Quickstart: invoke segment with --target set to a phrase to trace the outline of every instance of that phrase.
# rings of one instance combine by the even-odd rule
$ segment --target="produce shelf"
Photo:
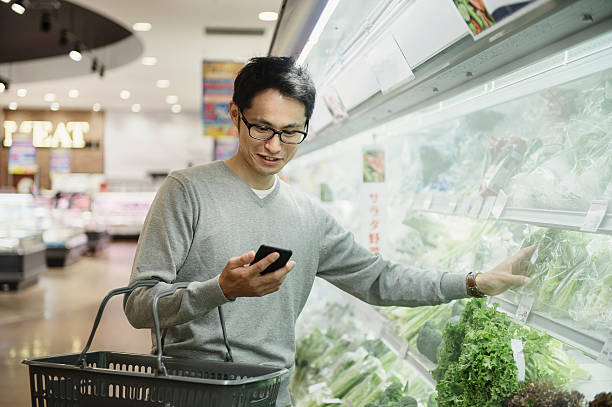
[[[513,207],[507,205],[496,217],[495,208],[496,197],[488,197],[484,199],[470,196],[460,197],[445,194],[431,193],[421,193],[409,198],[409,209],[456,216],[484,219],[496,218],[505,221],[547,227],[559,228],[571,230],[581,230],[588,212],[580,211]],[[596,233],[612,234],[612,213],[608,212],[602,221]]]
[[[570,324],[547,316],[537,311],[531,311],[528,315],[525,324],[544,332],[561,341],[577,348],[596,359],[599,357],[604,346],[605,340],[601,337],[586,330],[581,328],[570,326]],[[497,309],[511,317],[515,317],[518,309],[517,301],[511,300],[512,293],[506,293],[499,296],[491,297],[488,301],[499,304]]]
[[[431,388],[435,388],[436,382],[430,372],[437,366],[423,356],[404,339],[395,333],[392,328],[390,321],[374,309],[374,307],[342,291],[338,290],[347,303],[353,308],[356,317],[361,321],[363,326],[373,335],[380,338],[387,346],[401,358],[414,368],[421,377]]]

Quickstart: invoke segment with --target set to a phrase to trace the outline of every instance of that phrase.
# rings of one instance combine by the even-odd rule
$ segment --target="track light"
[[[69,53],[70,58],[75,61],[78,62],[82,60],[82,56],[80,48],[80,44],[77,42],[75,42],[75,44],[73,48]]]
[[[63,47],[65,47],[68,43],[68,34],[66,29],[62,29],[60,32],[59,45]]]
[[[23,4],[22,0],[14,0],[13,4],[11,5],[11,9],[16,13],[21,15],[22,14],[27,10]]]
[[[105,67],[102,63],[100,66],[99,74],[100,78],[103,78],[105,73]]]
[[[94,57],[93,61],[92,62],[91,68],[91,72],[97,72],[98,62],[97,58]]]
[[[43,32],[50,32],[51,30],[51,15],[49,12],[45,11],[42,14],[41,19],[40,30]]]
[[[0,93],[4,92],[4,91],[9,89],[9,81],[6,79],[0,77]]]

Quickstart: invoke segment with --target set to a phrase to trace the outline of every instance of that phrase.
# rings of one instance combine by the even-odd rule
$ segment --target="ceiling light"
[[[4,92],[4,91],[9,89],[9,82],[8,80],[1,77],[0,78],[0,93]]]
[[[163,80],[159,80],[156,82],[156,86],[159,88],[167,88],[170,86],[170,82],[169,80],[161,79]]]
[[[179,104],[174,104],[173,106],[172,104],[171,111],[174,113],[180,113],[182,109],[181,105]]]
[[[72,98],[78,98],[79,96],[79,91],[76,89],[71,89],[68,94],[69,97]]]
[[[278,18],[278,13],[270,11],[263,11],[265,12],[260,12],[258,16],[261,21],[276,21]]]
[[[136,23],[132,26],[135,31],[139,31],[143,32],[150,31],[152,27],[150,23],[142,22],[138,22],[140,23]]]
[[[99,112],[101,109],[101,105],[99,103],[95,103],[92,108],[93,111],[95,112]]]
[[[47,102],[52,102],[56,101],[56,94],[52,93],[48,93],[44,95],[44,100]]]
[[[22,3],[22,0],[15,0],[11,6],[11,9],[16,13],[22,15],[26,10]]]
[[[51,15],[48,11],[44,11],[42,14],[41,19],[40,30],[43,32],[49,32],[51,29]]]
[[[157,64],[157,59],[158,58],[149,56],[147,57],[143,57],[141,61],[143,65],[148,66],[153,66]]]
[[[58,111],[60,108],[60,107],[59,103],[55,102],[50,105],[50,110],[54,111]]]
[[[126,100],[130,98],[130,92],[127,90],[122,90],[120,93],[120,98],[124,100]]]
[[[139,104],[133,104],[131,107],[131,111],[135,113],[137,113],[141,111],[141,105]]]
[[[9,109],[12,110],[17,110],[18,106],[19,105],[15,102],[10,102],[9,105]]]
[[[99,74],[100,78],[103,78],[105,73],[105,66],[103,65],[100,66]]]
[[[17,90],[17,96],[20,97],[25,97],[27,94],[27,89],[22,88]]]
[[[76,42],[73,48],[69,53],[70,58],[75,61],[78,62],[82,60],[82,56],[80,48],[80,44],[77,42]]]
[[[176,104],[178,101],[178,96],[174,95],[168,95],[165,100],[166,100],[166,103],[171,104]]]
[[[96,72],[97,70],[98,64],[98,60],[95,56],[92,62],[91,68],[91,72]]]
[[[2,0],[2,2],[6,3],[10,3],[11,0]]]

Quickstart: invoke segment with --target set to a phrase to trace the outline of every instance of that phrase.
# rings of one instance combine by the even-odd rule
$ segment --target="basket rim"
[[[45,359],[57,357],[62,357],[79,356],[81,353],[69,353],[67,354],[62,354],[22,360],[22,363],[31,366],[83,372],[92,372],[114,376],[116,375],[137,377],[158,380],[164,380],[204,384],[228,386],[238,386],[258,382],[268,381],[289,373],[289,369],[282,367],[275,367],[268,365],[261,365],[242,363],[234,363],[242,366],[263,367],[275,368],[279,370],[264,375],[232,380],[208,379],[186,376],[170,375],[164,376],[138,372],[134,372],[119,370],[97,367],[82,367],[70,364],[44,361]],[[96,353],[111,353],[117,355],[123,355],[152,358],[156,356],[123,352],[105,351],[92,351],[85,354],[90,355]],[[164,359],[179,360],[183,359],[168,356],[164,356]],[[211,362],[221,362],[214,360],[208,360]],[[206,360],[201,361],[206,363]]]

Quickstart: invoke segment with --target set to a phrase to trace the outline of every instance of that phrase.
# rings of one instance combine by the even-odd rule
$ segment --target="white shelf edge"
[[[588,212],[580,211],[514,207],[506,206],[497,220],[519,223],[523,223],[546,227],[560,228],[580,231]],[[428,193],[415,194],[409,209],[413,210],[430,212],[448,215],[484,219],[497,219],[490,213],[484,213],[491,210],[485,203],[495,200],[495,197],[486,197],[478,216],[470,216],[470,206],[465,203],[470,197],[460,199],[446,195],[442,196],[434,192],[433,197]],[[612,213],[607,213],[596,233],[603,234],[612,234]],[[456,206],[451,210],[451,202],[456,202]]]
[[[604,345],[604,340],[593,336],[584,330],[567,326],[559,321],[546,316],[536,311],[532,311],[527,318],[526,325],[530,326],[546,333],[551,336],[584,352],[595,359],[597,359]],[[507,299],[499,296],[491,297],[491,301],[498,304],[498,311],[505,313],[511,317],[515,317],[518,306]]]
[[[372,334],[380,339],[397,355],[415,369],[416,373],[434,390],[436,386],[436,382],[430,372],[437,366],[419,354],[413,348],[406,340],[395,333],[390,325],[390,321],[374,309],[374,307],[362,301],[343,291],[339,290],[342,296],[349,305],[356,311],[355,316],[363,322],[363,326]]]

